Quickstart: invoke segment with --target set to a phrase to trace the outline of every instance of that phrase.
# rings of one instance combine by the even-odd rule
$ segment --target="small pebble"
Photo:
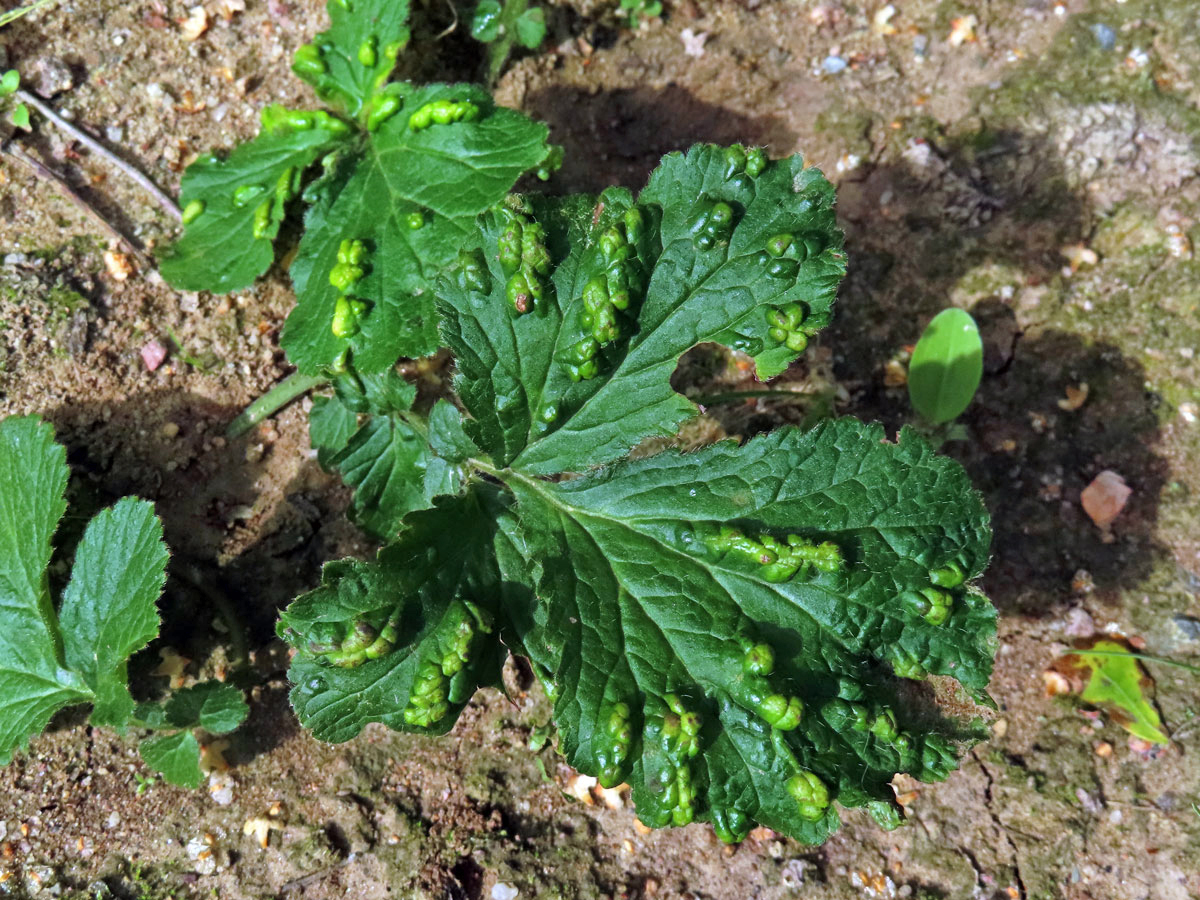
[[[514,886],[501,882],[497,882],[491,889],[491,895],[492,900],[515,900],[520,891]]]
[[[1115,46],[1116,38],[1116,32],[1109,26],[1103,23],[1094,23],[1089,27],[1101,48],[1105,50],[1111,50]]]
[[[124,140],[124,130],[119,126],[110,125],[105,128],[105,137],[110,143],[119,144]]]
[[[1081,494],[1081,503],[1085,512],[1099,528],[1105,529],[1113,523],[1120,514],[1133,492],[1126,484],[1122,476],[1111,470],[1104,470],[1096,476]]]
[[[848,66],[846,60],[839,56],[831,54],[825,58],[822,64],[822,69],[829,74],[836,74],[845,70]]]
[[[143,346],[141,350],[141,357],[148,371],[154,372],[160,367],[166,358],[167,354],[167,348],[159,341],[153,340]]]

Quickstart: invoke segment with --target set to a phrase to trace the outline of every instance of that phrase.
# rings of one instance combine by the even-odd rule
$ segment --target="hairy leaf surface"
[[[290,194],[292,180],[303,174],[318,158],[346,140],[346,129],[318,127],[304,130],[264,131],[251,141],[241,144],[225,159],[207,153],[189,166],[182,180],[180,205],[200,210],[186,226],[184,235],[167,249],[160,261],[160,272],[174,287],[184,290],[206,290],[223,293],[247,287],[270,267],[275,257],[274,243],[289,197],[276,208],[275,193],[283,178]],[[255,213],[263,203],[271,204],[267,228],[255,230]]]
[[[504,196],[523,172],[542,163],[548,153],[546,128],[511,110],[496,107],[485,91],[467,85],[433,85],[406,94],[403,107],[370,135],[362,149],[339,160],[305,195],[312,205],[305,220],[305,233],[291,271],[299,302],[285,326],[282,342],[293,364],[310,374],[332,364],[349,347],[356,370],[365,373],[383,371],[399,357],[425,355],[437,348],[437,326],[431,281],[454,256],[471,231],[476,216]],[[361,240],[367,248],[363,276],[352,293],[370,306],[353,337],[337,337],[330,328],[339,291],[329,281],[342,240]],[[475,120],[415,129],[408,124],[414,112],[435,101],[473,102],[481,112]],[[410,216],[421,217],[420,227],[410,227]]]
[[[682,354],[703,341],[721,342],[755,356],[761,378],[776,374],[799,355],[808,334],[826,325],[845,262],[833,212],[833,189],[816,169],[806,169],[799,156],[768,164],[755,176],[747,175],[744,152],[704,145],[665,158],[635,202],[626,190],[606,190],[591,216],[586,201],[574,197],[564,206],[532,200],[527,218],[547,231],[546,245],[556,266],[534,311],[516,314],[505,296],[511,280],[498,256],[512,215],[495,211],[482,219],[480,249],[463,255],[458,274],[445,280],[443,336],[459,358],[459,393],[472,416],[471,435],[498,462],[541,474],[578,470],[619,457],[646,436],[671,434],[697,407],[670,388],[670,379]],[[585,296],[590,283],[607,276],[614,264],[603,246],[615,229],[627,250],[619,250],[635,284],[629,307],[616,315],[618,335],[595,352],[596,376],[579,378],[571,370],[572,349],[588,339]],[[772,320],[786,311],[796,320],[792,348],[771,336]],[[487,265],[487,278],[466,278],[466,268]],[[718,207],[729,213],[729,222],[707,222]],[[636,228],[626,222],[627,213],[641,221]]]

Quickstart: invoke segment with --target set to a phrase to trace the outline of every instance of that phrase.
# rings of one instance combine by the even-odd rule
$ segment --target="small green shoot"
[[[20,87],[19,73],[14,69],[9,69],[0,76],[0,100],[15,93]],[[30,115],[26,103],[17,103],[9,114],[9,119],[12,124],[25,130],[30,130]]]
[[[0,28],[8,25],[26,15],[36,11],[57,1],[55,0],[35,0],[33,2],[15,7],[0,14]]]
[[[661,16],[663,10],[663,6],[660,0],[620,0],[620,7],[626,14],[628,26],[632,28],[637,28],[642,18],[653,18]]]
[[[124,732],[130,725],[162,733],[143,741],[139,750],[148,764],[172,783],[195,788],[202,781],[199,744],[193,732],[198,727],[218,735],[238,727],[248,711],[241,690],[211,681],[174,693],[160,703],[136,703],[128,690],[127,661],[159,633],[156,603],[165,583],[168,554],[152,503],[127,497],[92,518],[75,551],[72,575],[55,605],[48,577],[54,532],[66,512],[65,491],[69,474],[64,449],[55,443],[52,428],[35,417],[19,417],[0,421],[0,764],[5,764],[64,707],[91,703],[90,723]]]
[[[917,412],[932,425],[941,425],[953,420],[965,410],[973,398],[982,377],[982,343],[976,323],[969,313],[956,307],[940,312],[928,325],[917,343],[909,366],[908,385],[910,399]]]
[[[516,43],[530,50],[536,50],[545,39],[546,29],[545,10],[539,6],[530,6],[527,0],[480,0],[473,15],[470,26],[470,34],[477,40],[488,45],[487,81],[494,84]]]

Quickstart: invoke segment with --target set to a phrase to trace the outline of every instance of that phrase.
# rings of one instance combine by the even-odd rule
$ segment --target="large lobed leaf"
[[[804,328],[814,331],[828,324],[837,285],[845,270],[841,234],[834,221],[832,186],[797,156],[770,164],[755,178],[731,166],[727,150],[703,144],[684,154],[667,155],[635,202],[627,190],[606,190],[595,207],[575,197],[567,205],[537,204],[531,216],[547,230],[547,248],[557,265],[544,302],[533,312],[515,316],[505,297],[506,277],[497,256],[507,217],[497,212],[483,217],[478,260],[465,253],[464,260],[487,263],[487,293],[473,289],[463,277],[448,279],[442,291],[445,340],[455,352],[461,373],[456,387],[472,415],[472,437],[498,462],[541,474],[578,470],[622,456],[644,436],[673,434],[680,423],[698,411],[669,385],[680,356],[699,343],[715,340],[754,355],[762,378],[776,374],[800,354],[769,338],[770,316],[793,303],[805,309]],[[584,285],[606,272],[600,237],[621,224],[631,206],[645,219],[645,235],[630,244],[649,285],[630,307],[621,337],[599,352],[600,377],[573,382],[564,358],[587,331],[582,323]],[[698,246],[697,219],[715,203],[728,203],[735,217],[730,233],[706,250]],[[783,233],[808,242],[807,257],[782,278],[766,274],[778,260],[766,251],[769,240]]]
[[[285,325],[282,341],[291,362],[304,372],[314,373],[332,365],[348,347],[356,369],[363,373],[382,372],[401,356],[427,355],[438,347],[438,325],[434,308],[433,281],[472,232],[475,217],[502,198],[524,172],[541,164],[549,152],[546,127],[513,111],[495,106],[485,90],[467,85],[434,85],[405,91],[402,108],[335,163],[305,193],[311,206],[305,218],[305,232],[290,271],[299,302]],[[354,287],[354,295],[369,305],[359,332],[351,337],[339,337],[330,329],[339,292],[329,280],[342,240],[361,240],[367,249],[364,277]],[[480,111],[478,119],[412,129],[411,114],[432,102],[450,101],[474,103]],[[420,216],[421,227],[410,227],[409,216]]]

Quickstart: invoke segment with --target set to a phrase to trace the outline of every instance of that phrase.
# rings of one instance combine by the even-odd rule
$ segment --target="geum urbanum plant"
[[[611,188],[598,197],[513,196],[491,208],[457,244],[453,264],[436,288],[443,340],[456,354],[458,406],[439,399],[426,416],[413,409],[416,390],[393,372],[343,371],[312,411],[312,438],[321,459],[355,485],[354,514],[364,526],[389,540],[374,561],[329,562],[319,588],[295,601],[282,615],[278,633],[294,647],[292,702],[302,722],[320,739],[345,742],[371,721],[417,733],[444,734],[479,686],[498,684],[506,651],[527,656],[553,704],[560,750],[572,765],[608,786],[629,782],[640,819],[653,827],[707,820],[725,841],[742,840],[757,821],[808,843],[820,842],[840,823],[834,804],[866,808],[887,828],[901,821],[889,782],[899,772],[938,781],[957,765],[956,737],[970,731],[918,704],[897,680],[949,675],[984,703],[995,641],[995,611],[972,584],[987,562],[988,516],[963,470],[906,429],[890,444],[880,428],[847,418],[692,451],[625,458],[645,437],[671,435],[699,410],[669,384],[681,356],[703,341],[723,344],[753,356],[761,379],[780,373],[827,322],[845,262],[829,182],[797,157],[769,163],[761,150],[699,146],[664,159],[641,194]],[[374,359],[370,333],[352,359]]]
[[[534,169],[547,178],[561,152],[546,143],[547,128],[514,111],[497,107],[487,91],[477,86],[391,82],[397,58],[409,39],[408,2],[392,0],[330,0],[330,28],[296,51],[292,68],[330,109],[290,110],[274,104],[262,110],[262,133],[222,158],[206,153],[188,167],[181,186],[185,234],[167,249],[160,263],[163,276],[178,289],[227,292],[247,287],[273,264],[282,223],[303,209],[303,231],[289,270],[298,301],[284,328],[282,343],[291,362],[305,375],[316,376],[352,365],[360,373],[384,372],[402,356],[423,356],[439,348],[433,282],[473,232],[475,217],[504,197],[522,174]]]
[[[67,508],[64,496],[69,474],[64,449],[55,443],[52,428],[33,416],[0,420],[0,765],[4,765],[64,707],[91,704],[90,723],[123,732],[130,727],[157,732],[141,741],[139,750],[146,763],[175,784],[196,788],[203,779],[196,728],[218,735],[234,730],[249,712],[241,691],[229,683],[205,682],[172,693],[160,702],[136,702],[128,689],[128,659],[158,635],[159,623],[156,603],[165,583],[168,552],[162,540],[162,528],[149,502],[127,497],[90,519],[76,548],[70,577],[55,605],[49,573],[53,553],[52,538]]]

